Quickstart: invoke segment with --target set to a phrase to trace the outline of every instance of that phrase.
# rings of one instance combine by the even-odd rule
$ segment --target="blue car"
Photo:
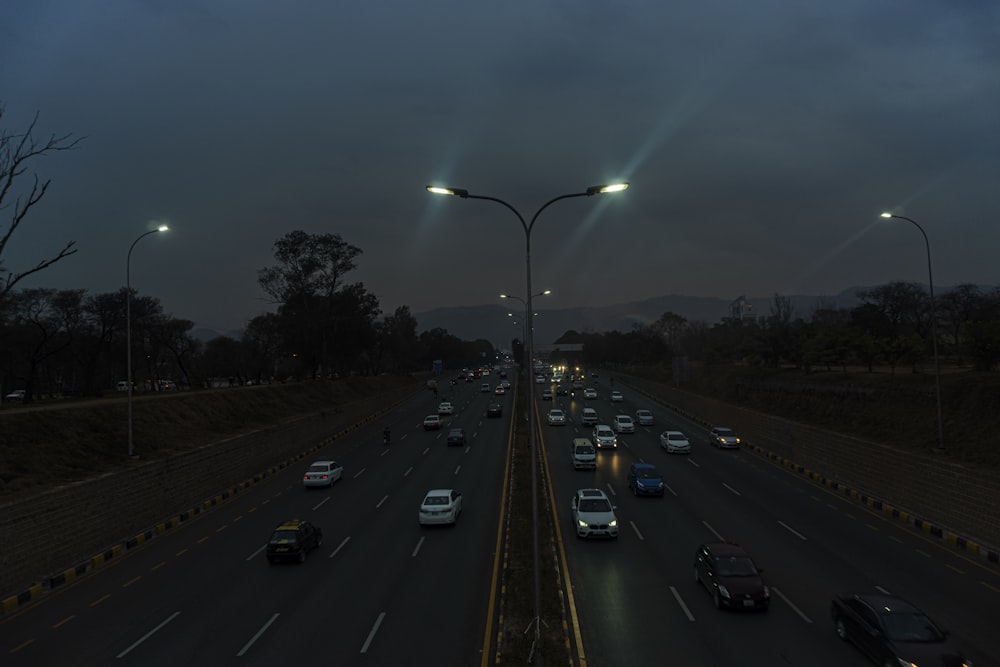
[[[655,465],[646,463],[633,463],[630,467],[628,475],[628,486],[636,496],[642,495],[659,496],[664,496],[665,485],[662,476],[657,469]]]

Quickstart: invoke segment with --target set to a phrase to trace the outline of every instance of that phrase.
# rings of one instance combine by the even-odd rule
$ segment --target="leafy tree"
[[[38,118],[37,112],[23,134],[12,133],[0,127],[0,211],[8,212],[9,218],[6,229],[0,227],[0,303],[4,300],[18,283],[26,277],[47,267],[76,252],[75,241],[70,241],[54,255],[40,260],[32,267],[20,270],[6,270],[3,264],[3,256],[14,233],[24,221],[31,209],[44,198],[51,181],[41,179],[35,172],[30,187],[18,192],[15,182],[27,173],[29,163],[48,154],[75,149],[84,138],[73,138],[72,134],[57,136],[53,134],[45,141],[37,141],[33,135]],[[5,106],[0,103],[0,122],[5,112]]]

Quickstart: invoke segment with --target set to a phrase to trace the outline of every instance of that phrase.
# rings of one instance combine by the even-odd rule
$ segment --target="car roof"
[[[305,520],[297,519],[290,519],[280,523],[275,529],[276,531],[281,530],[296,530],[303,525],[307,523]]]
[[[607,495],[603,490],[594,488],[588,488],[584,489],[580,489],[577,491],[577,495],[582,498],[600,498],[607,499]]]
[[[853,596],[872,607],[878,613],[888,612],[911,613],[924,613],[908,602],[900,598],[882,594],[854,594]],[[844,597],[852,597],[849,594]]]
[[[425,495],[425,497],[434,496],[448,496],[452,493],[453,489],[433,489],[428,491]]]
[[[464,432],[464,429],[460,427],[454,427],[450,429],[449,433],[459,433]]]
[[[336,462],[332,460],[318,460],[313,462],[309,465],[336,465]]]
[[[612,430],[610,426],[606,424],[599,424],[595,426],[595,430],[602,430],[600,429],[608,430]]]
[[[674,435],[684,437],[685,437],[682,431],[677,430],[669,429],[663,432],[669,435],[667,436]]]
[[[733,429],[728,427],[716,426],[711,430],[720,432],[727,431],[733,431]]]
[[[638,409],[637,411],[637,415],[638,413],[645,414],[652,414],[650,410],[646,409]]]
[[[431,414],[433,415],[427,415],[425,418],[425,422],[427,419],[438,420],[439,418],[440,417],[436,414]]]
[[[747,552],[737,543],[727,542],[715,542],[702,545],[706,548],[715,556],[720,558],[740,556],[748,556]]]
[[[634,470],[648,470],[657,471],[657,467],[653,464],[647,463],[633,463],[631,465]]]
[[[625,415],[616,415],[615,419],[622,420],[631,420],[631,416]]]

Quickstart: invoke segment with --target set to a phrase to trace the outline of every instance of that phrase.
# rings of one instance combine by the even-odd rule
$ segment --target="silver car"
[[[709,434],[710,440],[713,445],[719,448],[740,448],[742,441],[741,437],[732,429],[723,427],[713,427]]]

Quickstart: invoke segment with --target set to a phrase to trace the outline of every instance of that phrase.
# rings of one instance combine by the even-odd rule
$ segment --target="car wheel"
[[[713,602],[716,608],[721,610],[722,606],[722,603],[720,594],[717,588],[713,592]]]
[[[841,617],[837,617],[835,621],[835,630],[838,637],[840,639],[843,641],[847,641],[847,632],[845,623]]]

